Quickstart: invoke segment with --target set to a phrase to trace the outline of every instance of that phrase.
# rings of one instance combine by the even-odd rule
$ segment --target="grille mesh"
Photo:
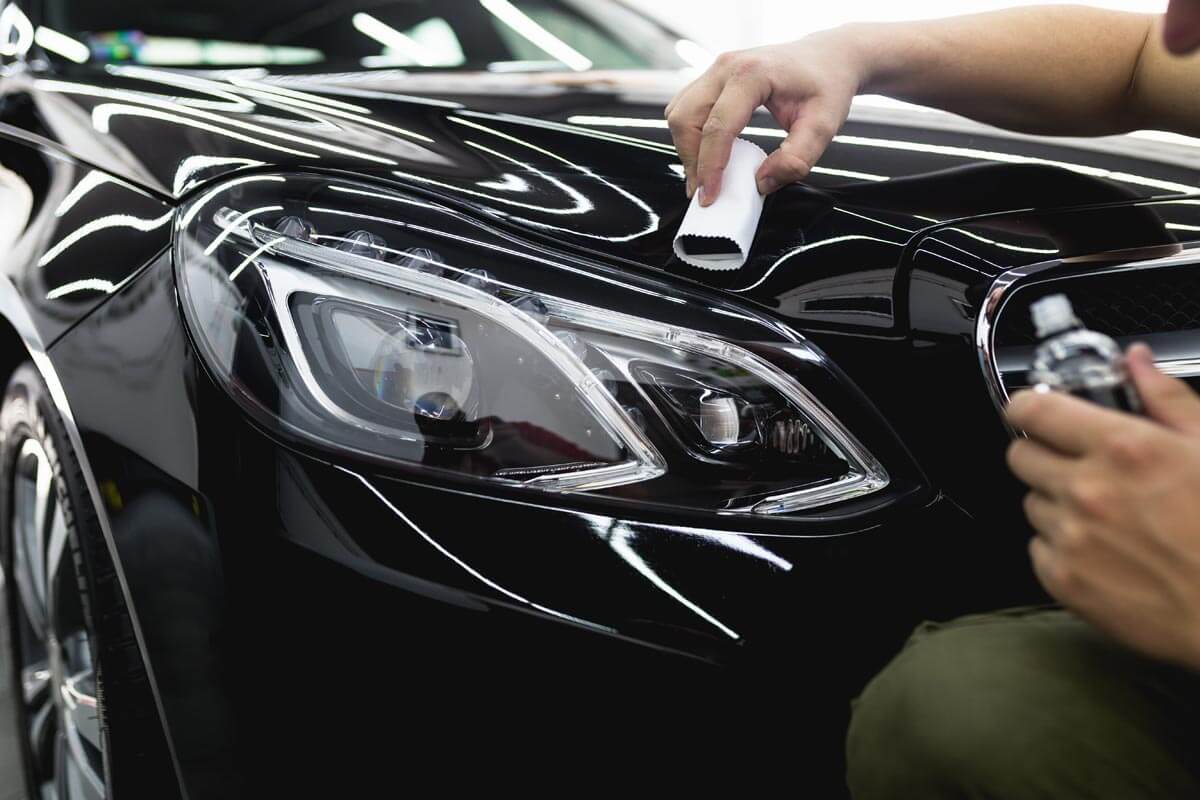
[[[1037,341],[1028,307],[1042,296],[1062,292],[1069,297],[1079,318],[1085,327],[1116,337],[1137,336],[1200,329],[1200,268],[1177,267],[1166,269],[1128,272],[1057,280],[1030,287],[1015,294],[1003,310],[996,331],[997,346],[1034,345]]]

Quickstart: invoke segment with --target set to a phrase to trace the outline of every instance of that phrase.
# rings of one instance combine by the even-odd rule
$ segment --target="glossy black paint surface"
[[[68,158],[49,147],[20,140],[0,138],[0,164],[28,186],[32,202],[27,216],[10,207],[8,221],[21,231],[15,242],[0,255],[0,266],[16,285],[44,341],[51,342],[85,314],[123,286],[133,274],[169,244],[173,207],[121,180]]]
[[[836,764],[845,701],[892,652],[915,621],[1038,598],[1024,561],[1025,527],[1001,456],[1008,439],[984,382],[974,341],[978,313],[993,279],[1014,267],[1106,251],[1170,247],[1200,229],[1199,176],[1174,156],[1138,157],[1129,142],[1102,149],[1002,135],[907,114],[862,112],[835,142],[810,180],[771,197],[748,266],[732,274],[700,273],[674,261],[669,244],[687,201],[660,111],[678,75],[523,76],[370,74],[206,77],[136,67],[14,72],[0,80],[0,163],[27,176],[42,209],[58,209],[81,182],[92,188],[61,215],[48,214],[5,267],[47,342],[87,450],[142,629],[184,785],[192,798],[252,795],[263,785],[308,789],[297,758],[326,774],[351,772],[368,788],[393,777],[394,760],[362,750],[359,732],[380,718],[401,719],[435,741],[509,738],[512,718],[544,726],[533,742],[565,748],[556,731],[579,737],[577,755],[607,738],[580,721],[626,715],[628,741],[685,735],[770,749],[753,725],[768,709],[825,740],[813,763]],[[899,489],[883,498],[786,519],[744,520],[638,510],[591,499],[453,488],[275,440],[246,419],[200,363],[179,315],[168,243],[171,205],[241,172],[329,170],[431,197],[567,258],[584,256],[609,271],[719,293],[805,335],[830,358],[829,396],[866,397],[865,410],[833,409],[888,450]],[[773,146],[768,120],[756,119],[750,137]],[[661,712],[663,729],[647,730],[648,709]],[[702,725],[679,709],[713,709]]]

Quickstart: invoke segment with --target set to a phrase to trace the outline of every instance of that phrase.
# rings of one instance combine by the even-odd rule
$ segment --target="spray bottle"
[[[1036,350],[1029,378],[1037,391],[1063,391],[1106,407],[1141,415],[1143,406],[1126,370],[1121,349],[1113,339],[1103,334],[1086,329],[1076,317],[1072,305],[1065,295],[1055,293],[1031,304],[1031,313],[1037,336],[1042,341]]]

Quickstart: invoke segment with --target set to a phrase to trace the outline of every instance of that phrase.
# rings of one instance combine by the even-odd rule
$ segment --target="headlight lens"
[[[306,175],[239,178],[200,196],[181,211],[176,240],[178,283],[186,319],[206,363],[239,404],[262,424],[291,437],[400,468],[418,468],[436,474],[559,491],[587,491],[646,502],[725,512],[788,513],[880,490],[889,480],[882,466],[802,385],[752,349],[702,331],[625,312],[628,305],[652,295],[645,305],[690,304],[688,297],[654,290],[557,259],[436,204],[369,186]],[[751,315],[697,303],[697,308],[743,318],[752,327],[770,327]]]

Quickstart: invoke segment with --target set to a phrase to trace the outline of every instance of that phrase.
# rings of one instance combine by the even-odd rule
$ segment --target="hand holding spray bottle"
[[[1035,391],[1062,391],[1109,408],[1136,414],[1144,413],[1141,400],[1128,375],[1120,347],[1111,337],[1084,328],[1075,315],[1071,304],[1066,295],[1055,293],[1031,304],[1031,313],[1037,336],[1040,340],[1029,376]]]

